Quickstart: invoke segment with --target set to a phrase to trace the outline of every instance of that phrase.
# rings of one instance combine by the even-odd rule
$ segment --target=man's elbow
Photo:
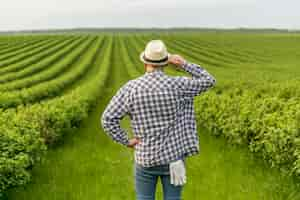
[[[211,88],[215,86],[216,82],[216,79],[212,77],[211,78],[206,80],[204,84],[202,86],[199,93],[196,95],[198,95],[203,92],[205,92]]]
[[[112,135],[115,131],[117,124],[116,126],[117,121],[116,123],[115,119],[111,118],[109,115],[105,115],[105,114],[101,116],[101,125],[105,133],[109,135]]]
[[[215,83],[217,82],[215,78],[213,77],[211,77],[211,87],[217,84]]]

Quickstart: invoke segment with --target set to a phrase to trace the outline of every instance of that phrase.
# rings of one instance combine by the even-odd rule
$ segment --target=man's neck
[[[145,69],[146,72],[151,73],[149,72],[159,71],[163,71],[163,67],[148,67],[148,65]]]

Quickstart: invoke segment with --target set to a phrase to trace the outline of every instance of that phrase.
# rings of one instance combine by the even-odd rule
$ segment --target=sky
[[[199,27],[222,28],[273,28],[300,29],[300,0],[197,0],[109,0],[37,0],[0,0],[0,31],[15,30],[50,29],[89,27],[131,27],[144,28],[159,27],[163,28],[174,27]]]

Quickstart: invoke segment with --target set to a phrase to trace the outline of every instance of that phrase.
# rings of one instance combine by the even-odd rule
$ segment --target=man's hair
[[[169,65],[168,64],[168,63],[164,65],[158,65],[150,64],[155,68],[163,68]],[[147,65],[146,63],[145,65]]]

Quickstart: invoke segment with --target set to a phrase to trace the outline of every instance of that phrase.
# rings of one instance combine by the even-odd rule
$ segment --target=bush
[[[291,87],[285,84],[281,88],[281,84],[270,84],[267,86],[256,86],[250,89],[234,88],[222,93],[214,91],[204,94],[196,99],[197,117],[202,125],[206,127],[215,135],[224,137],[234,144],[247,144],[251,152],[257,153],[270,163],[271,167],[276,166],[290,174],[300,176],[300,153],[299,149],[300,145],[300,97],[298,89],[294,85],[300,85],[298,81],[291,81]],[[285,88],[291,88],[288,90]]]

